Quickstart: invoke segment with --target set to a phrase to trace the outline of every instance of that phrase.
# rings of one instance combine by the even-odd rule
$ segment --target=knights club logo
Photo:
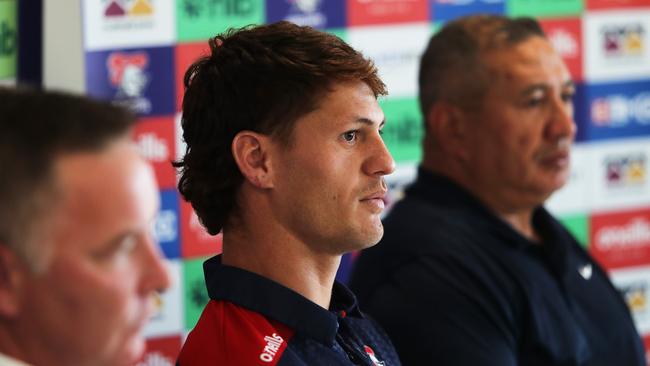
[[[378,359],[375,354],[374,350],[370,347],[366,345],[365,344],[364,349],[366,353],[369,357],[371,361],[372,361],[374,366],[385,366],[385,362],[383,361],[378,360]]]
[[[151,111],[151,102],[144,95],[145,90],[149,83],[150,79],[146,72],[149,62],[149,55],[145,52],[114,52],[108,56],[106,61],[111,85],[117,89],[114,99],[118,104],[123,104],[138,113],[146,114]]]

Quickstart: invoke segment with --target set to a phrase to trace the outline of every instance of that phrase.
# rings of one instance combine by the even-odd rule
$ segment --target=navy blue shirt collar
[[[412,195],[418,197],[426,202],[435,203],[437,207],[445,206],[451,210],[456,208],[462,211],[464,215],[472,216],[472,222],[483,226],[480,230],[491,232],[503,238],[502,245],[507,245],[527,251],[532,255],[540,256],[552,272],[561,278],[567,270],[566,246],[558,244],[575,240],[541,205],[534,210],[532,221],[536,231],[542,236],[543,246],[528,239],[515,230],[507,223],[498,217],[475,196],[470,192],[449,178],[419,166],[417,179],[406,191],[406,195]]]
[[[287,325],[297,333],[314,339],[329,346],[334,344],[338,328],[338,317],[350,316],[357,317],[363,317],[358,307],[356,297],[347,287],[338,282],[334,283],[331,301],[329,310],[323,308],[294,291],[274,281],[254,273],[235,267],[221,264],[221,255],[206,260],[203,265],[208,294],[211,299],[228,301],[256,312]]]

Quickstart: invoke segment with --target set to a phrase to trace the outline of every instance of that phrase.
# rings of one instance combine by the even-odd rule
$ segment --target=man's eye
[[[343,139],[347,142],[354,142],[357,138],[358,131],[354,130],[355,131],[349,131],[342,134]]]
[[[109,243],[104,247],[94,252],[92,255],[96,260],[100,261],[104,261],[109,260],[118,256],[122,256],[130,254],[134,250],[138,243],[137,238],[133,235],[128,235],[119,238]]]
[[[574,96],[574,92],[566,92],[568,93],[563,93],[561,97],[564,102],[572,102]]]
[[[118,245],[117,250],[122,253],[129,253],[134,250],[137,244],[137,240],[133,235],[129,235],[121,240]]]
[[[531,98],[526,101],[526,106],[529,107],[534,107],[539,106],[542,102],[543,101],[542,98]]]

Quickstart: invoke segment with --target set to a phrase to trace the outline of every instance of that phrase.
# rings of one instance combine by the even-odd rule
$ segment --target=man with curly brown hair
[[[361,313],[351,292],[334,279],[343,253],[372,246],[382,237],[383,229],[380,219],[386,187],[382,176],[393,172],[394,162],[380,136],[385,118],[376,98],[387,92],[373,64],[334,35],[285,22],[233,30],[210,40],[211,54],[195,62],[186,73],[182,125],[187,148],[185,156],[175,165],[182,169],[178,189],[191,204],[210,234],[223,233],[223,254],[209,260],[203,265],[210,299],[198,323],[189,335],[179,357],[179,365],[398,365],[399,360],[383,331]]]

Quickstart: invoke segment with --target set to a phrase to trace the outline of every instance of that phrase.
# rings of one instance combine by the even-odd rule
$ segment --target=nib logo
[[[147,159],[153,162],[165,162],[170,159],[169,149],[165,141],[165,140],[159,138],[153,133],[144,133],[137,139],[136,143],[139,150],[142,155]]]
[[[626,125],[630,121],[635,120],[642,125],[650,125],[650,93],[644,92],[633,96],[617,95],[610,95],[602,98],[598,98],[593,101],[591,105],[591,114],[594,124],[600,126],[607,126],[614,127]]]
[[[182,4],[181,7],[189,17],[201,17],[207,14],[212,17],[218,14],[222,14],[228,16],[245,16],[252,13],[255,5],[252,0],[182,0]]]
[[[0,56],[7,56],[15,54],[16,50],[17,38],[16,31],[15,29],[11,29],[9,24],[5,21],[0,23]]]
[[[557,29],[553,30],[549,36],[551,42],[558,53],[563,57],[568,58],[572,58],[577,57],[578,53],[578,46],[577,41],[572,34],[568,32],[563,29]]]
[[[148,354],[142,362],[138,363],[138,366],[174,366],[174,361],[158,352],[154,352]]]

